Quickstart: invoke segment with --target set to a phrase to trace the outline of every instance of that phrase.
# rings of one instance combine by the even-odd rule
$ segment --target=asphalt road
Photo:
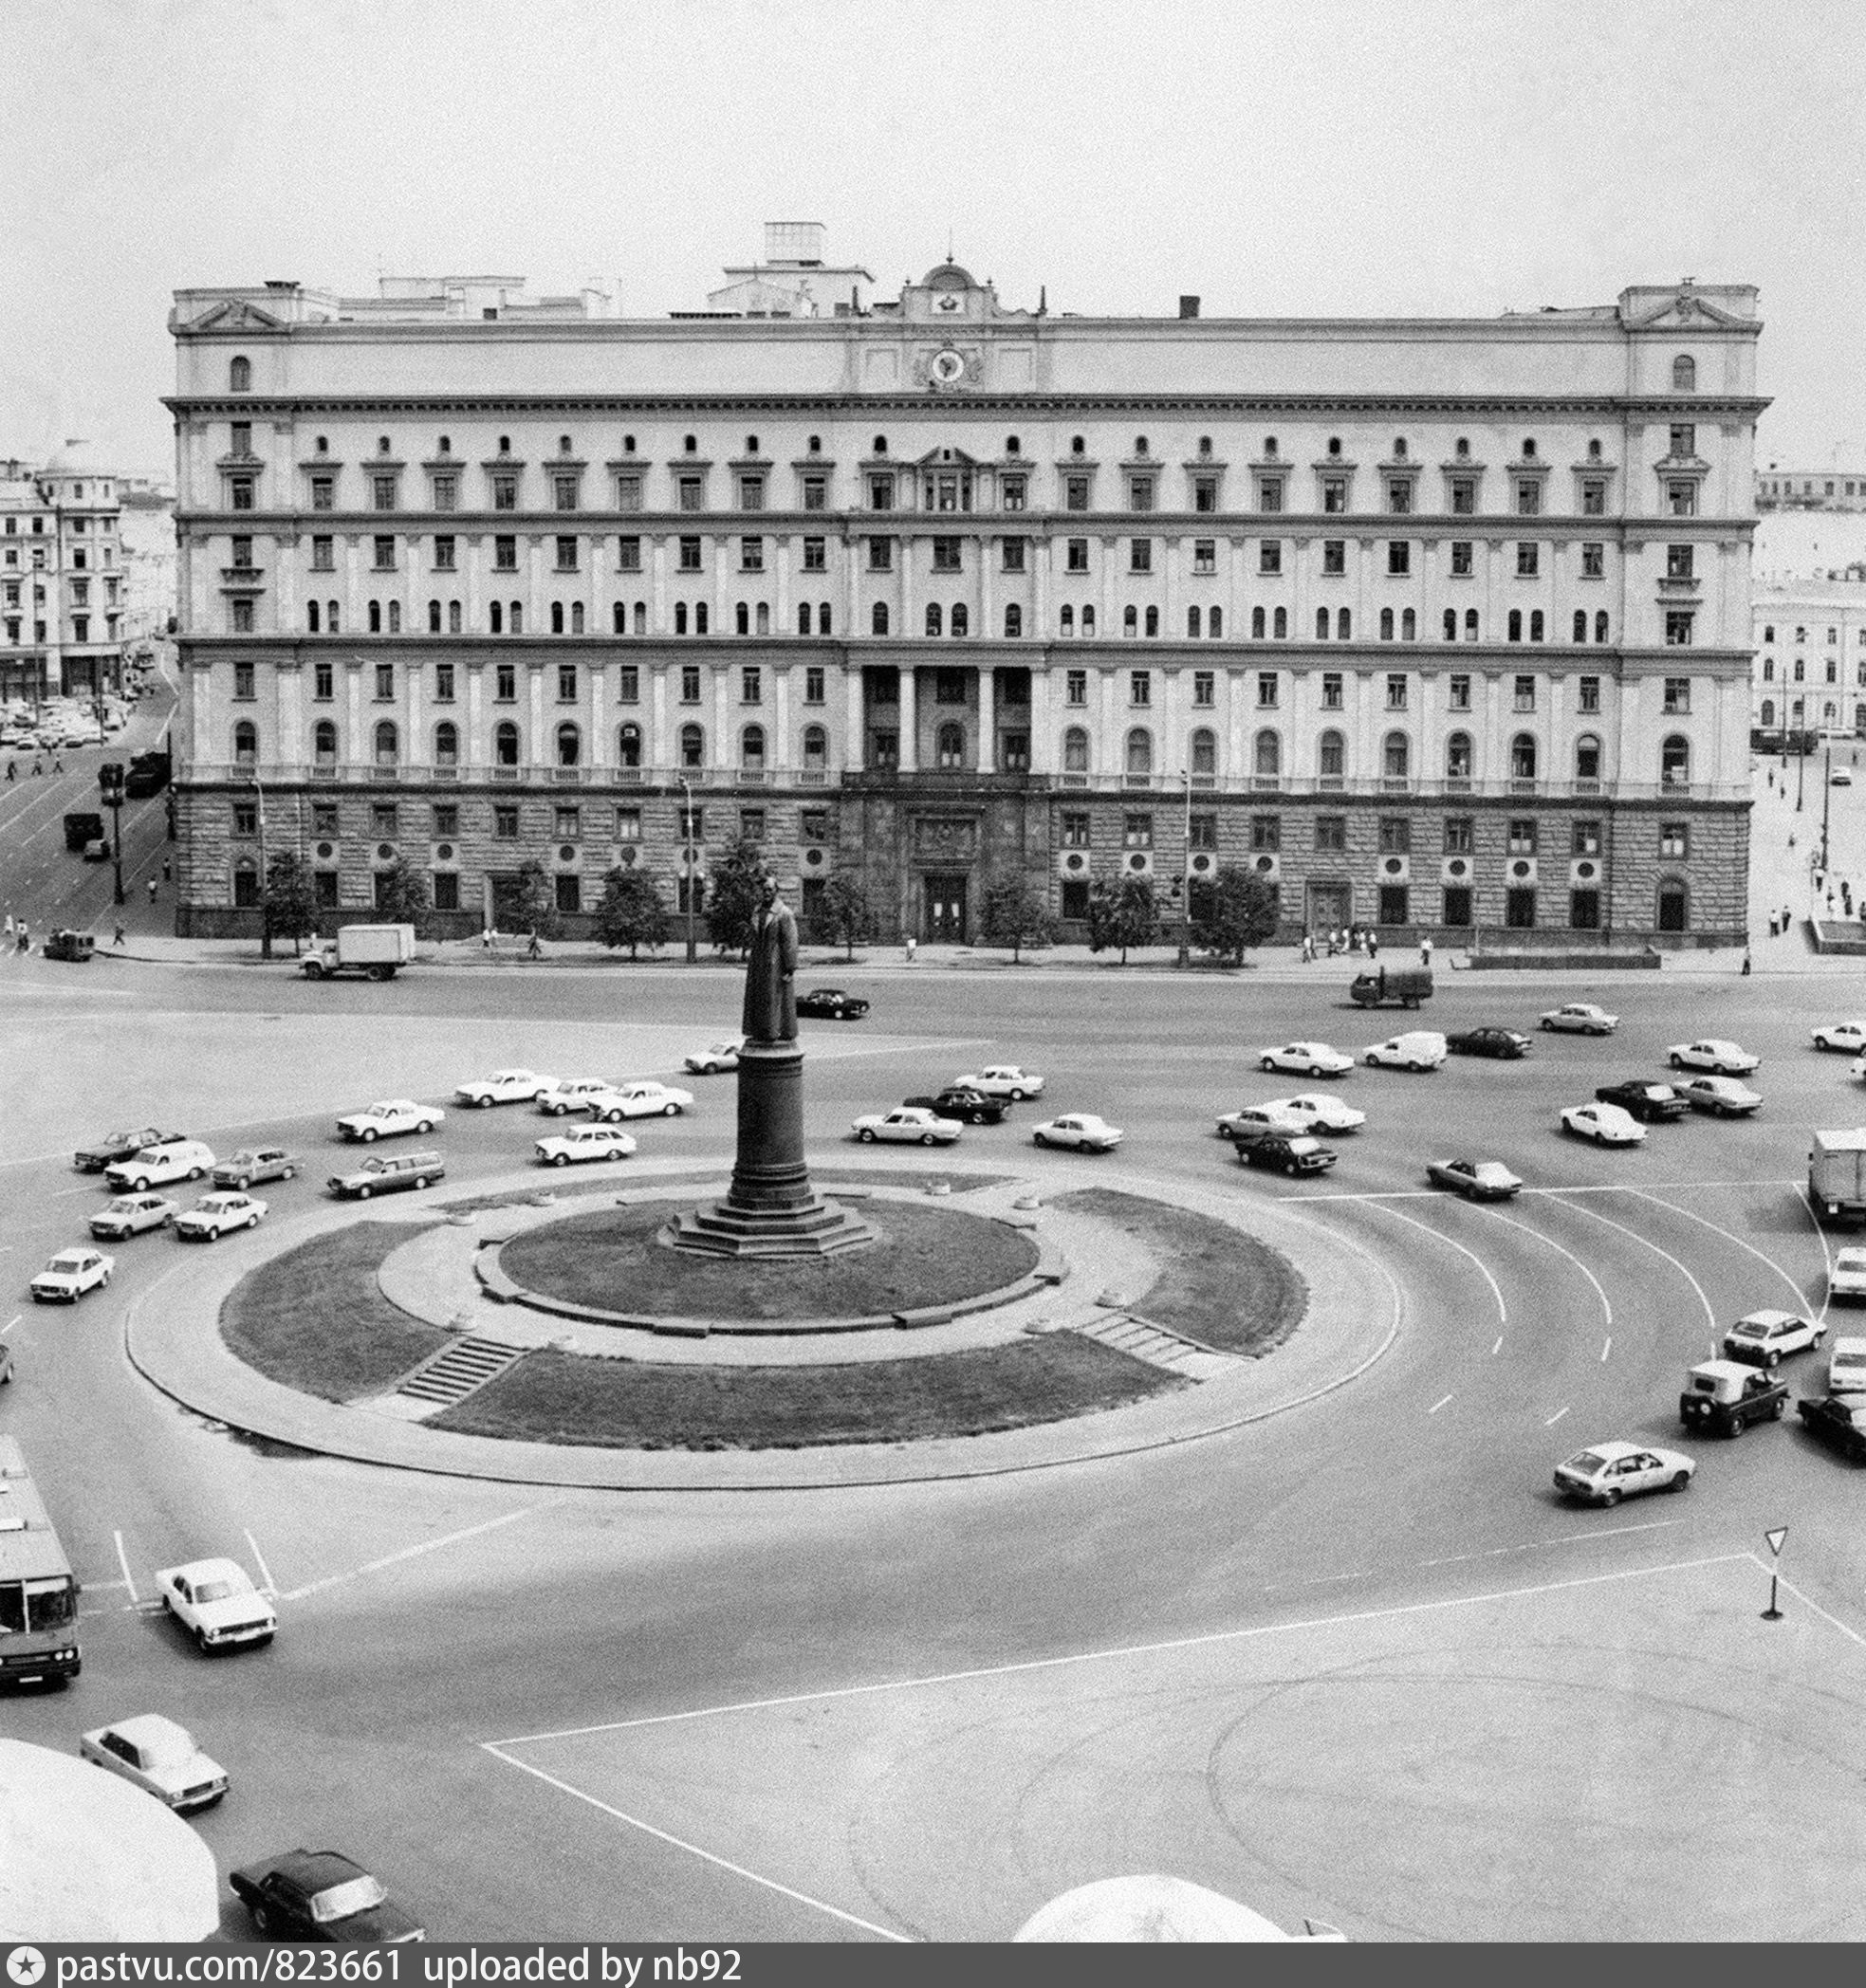
[[[1242,1170],[1210,1131],[1217,1112],[1308,1084],[1255,1074],[1252,1050],[1301,1033],[1356,1049],[1402,1025],[1512,1022],[1597,989],[1570,980],[1450,977],[1425,1017],[1360,1014],[1332,985],[1097,973],[839,975],[877,1003],[868,1022],[808,1030],[806,1133],[824,1150],[852,1118],[990,1058],[1044,1070],[1047,1100],[966,1135],[960,1160],[1017,1150],[1046,1109],[1090,1108],[1128,1128],[1121,1166],[1253,1198],[1303,1196],[1382,1259],[1405,1297],[1405,1329],[1376,1368],[1337,1395],[1233,1435],[1136,1458],[996,1480],[855,1492],[690,1497],[564,1495],[264,1454],[153,1396],[123,1358],[122,1309],[181,1245],[159,1234],[121,1245],[118,1281],[69,1313],[31,1307],[24,1281],[103,1195],[65,1164],[78,1137],[144,1116],[231,1146],[275,1136],[307,1152],[310,1177],[260,1189],[283,1208],[316,1193],[335,1113],[388,1094],[444,1099],[455,1080],[510,1060],[563,1075],[669,1075],[680,1051],[731,1031],[739,985],[731,971],[429,971],[383,986],[303,985],[285,968],[67,967],[11,956],[0,965],[0,1189],[8,1213],[0,1257],[20,1371],[0,1410],[34,1463],[85,1585],[85,1676],[70,1694],[7,1701],[7,1729],[63,1748],[104,1718],[159,1709],[184,1721],[233,1775],[233,1795],[196,1825],[225,1868],[289,1843],[332,1844],[378,1868],[443,1938],[1001,1939],[1052,1889],[1129,1869],[1176,1868],[1292,1924],[1315,1911],[1361,1939],[1610,1924],[1631,1938],[1676,1931],[1676,1884],[1606,1852],[1554,1861],[1552,1905],[1487,1901],[1444,1873],[1399,1909],[1343,1850],[1268,1843],[1225,1791],[1247,1664],[1189,1682],[1179,1649],[1084,1691],[1084,1654],[1393,1619],[1516,1590],[1582,1597],[1583,1613],[1512,1648],[1637,1632],[1609,1698],[1553,1741],[1575,1800],[1613,1805],[1653,1762],[1616,1756],[1612,1721],[1720,1629],[1629,1598],[1759,1547],[1764,1527],[1789,1523],[1796,1591],[1838,1619],[1803,1670],[1853,1662],[1866,1563],[1855,1476],[1788,1426],[1725,1445],[1682,1440],[1673,1414],[1683,1370],[1744,1309],[1824,1299],[1823,1246],[1799,1198],[1810,1128],[1865,1116],[1844,1060],[1805,1047],[1846,982],[1640,980],[1599,991],[1626,1018],[1615,1041],[1543,1036],[1522,1064],[1456,1060],[1429,1077],[1358,1069],[1340,1088],[1371,1114],[1325,1182],[1288,1184]],[[1602,1152],[1561,1137],[1555,1113],[1611,1077],[1657,1074],[1663,1045],[1694,1034],[1731,1034],[1763,1055],[1761,1118],[1656,1128],[1642,1151]],[[280,1591],[283,1631],[268,1651],[205,1662],[147,1606],[157,1567],[229,1551]],[[1640,1436],[1702,1457],[1691,1492],[1598,1514],[1558,1505],[1547,1474],[1562,1454],[1609,1435]],[[510,1108],[450,1116],[440,1136],[455,1186],[512,1168],[538,1122]],[[636,1127],[653,1156],[725,1159],[732,1137],[730,1079],[706,1079],[693,1115]],[[1533,1190],[1500,1211],[1425,1191],[1423,1160],[1456,1150],[1506,1160]],[[1810,1923],[1810,1896],[1757,1898],[1740,1930],[1780,1938]],[[1760,1803],[1764,1771],[1745,1748],[1711,1774],[1711,1793]],[[1292,1728],[1288,1758],[1335,1759],[1327,1716]],[[1495,1801],[1498,1762],[1475,1758],[1452,1782],[1465,1804]],[[1836,1747],[1822,1706],[1759,1704]],[[1821,1924],[1857,1939],[1866,1924],[1843,1885]],[[1415,1761],[1366,1760],[1370,1785],[1405,1788]],[[487,1749],[485,1742],[621,1723],[623,1732]],[[964,1684],[876,1697],[866,1687],[933,1676]],[[744,1703],[763,1710],[641,1725]],[[1520,1816],[1489,1824],[1498,1855]]]

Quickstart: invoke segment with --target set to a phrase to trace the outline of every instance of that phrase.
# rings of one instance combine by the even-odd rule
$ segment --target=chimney
[[[1183,321],[1196,320],[1199,316],[1201,299],[1196,295],[1181,294],[1178,300],[1178,318]]]

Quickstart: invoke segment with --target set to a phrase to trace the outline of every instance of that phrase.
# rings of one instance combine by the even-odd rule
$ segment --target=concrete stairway
[[[434,1413],[453,1406],[506,1371],[530,1349],[502,1342],[471,1333],[451,1343],[399,1382],[395,1393],[422,1405],[423,1413]]]
[[[1068,1329],[1122,1352],[1148,1364],[1195,1379],[1205,1379],[1234,1365],[1229,1356],[1210,1351],[1175,1333],[1131,1313],[1109,1309],[1070,1323]]]

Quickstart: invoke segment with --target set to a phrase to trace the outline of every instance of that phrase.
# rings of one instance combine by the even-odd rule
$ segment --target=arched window
[[[1383,742],[1382,769],[1384,778],[1390,781],[1404,781],[1410,777],[1410,741],[1405,733],[1388,732]]]
[[[229,391],[232,393],[246,393],[251,390],[251,364],[248,357],[236,356],[230,360],[229,375]]]
[[[1661,750],[1661,784],[1668,787],[1689,785],[1690,778],[1690,751],[1689,740],[1682,735],[1672,734],[1663,739]]]
[[[954,603],[951,612],[951,634],[955,638],[966,637],[969,634],[969,609],[964,603]]]
[[[1199,638],[1202,634],[1202,612],[1199,606],[1189,606],[1187,613],[1187,635],[1189,638]]]
[[[1265,729],[1256,733],[1253,743],[1253,775],[1260,781],[1275,780],[1281,778],[1282,766],[1281,736],[1274,730]]]
[[[1573,617],[1572,641],[1577,645],[1585,644],[1587,637],[1587,612],[1583,609],[1575,611]]]
[[[436,599],[431,599],[428,604],[428,632],[435,634],[440,633],[442,626],[440,602]]]
[[[1153,769],[1153,745],[1151,733],[1143,727],[1135,727],[1128,732],[1125,744],[1125,766],[1129,778],[1151,776]]]
[[[509,604],[508,621],[510,634],[515,636],[523,634],[523,607],[521,602],[512,600]]]
[[[497,635],[503,632],[503,607],[499,601],[494,600],[490,603],[489,614],[490,632]]]
[[[1763,664],[1763,681],[1767,682],[1773,682],[1775,674],[1775,659],[1771,656],[1764,656]]]
[[[1479,640],[1480,623],[1478,611],[1473,608],[1466,611],[1464,620],[1464,637],[1467,642],[1475,642]]]
[[[1216,735],[1210,728],[1201,727],[1193,731],[1191,742],[1191,770],[1194,776],[1215,777],[1217,769],[1216,759]]]
[[[399,634],[401,630],[401,603],[397,600],[390,600],[387,605],[387,629],[390,634]]]
[[[887,602],[878,601],[873,604],[871,615],[871,622],[872,634],[878,636],[886,636],[889,633],[889,612]]]
[[[943,610],[941,604],[930,601],[925,608],[925,634],[932,638],[943,635]]]
[[[699,636],[707,636],[710,632],[710,605],[704,601],[699,601],[694,604],[694,634]]]
[[[1251,618],[1251,638],[1260,640],[1266,637],[1266,610],[1261,606],[1253,607]]]
[[[1682,392],[1695,391],[1696,370],[1694,359],[1686,355],[1678,355],[1672,362],[1672,383],[1673,391]]]
[[[557,727],[555,738],[557,764],[560,767],[576,767],[581,762],[581,735],[579,727],[575,723],[566,721]]]
[[[1280,605],[1274,610],[1273,620],[1273,639],[1283,640],[1287,638],[1288,626],[1287,619],[1287,610]]]
[[[832,634],[832,615],[830,603],[825,601],[819,604],[818,615],[818,631],[821,635],[827,636]]]
[[[677,635],[685,635],[688,632],[688,608],[686,602],[675,602],[674,610],[674,633]]]
[[[382,720],[376,725],[374,735],[374,757],[378,767],[394,766],[398,759],[398,729],[393,721]]]
[[[1005,608],[1004,634],[1007,638],[1020,638],[1023,634],[1023,619],[1021,604],[1011,603]]]
[[[1330,610],[1325,607],[1321,607],[1316,610],[1315,624],[1315,636],[1317,640],[1324,641],[1330,638],[1331,619]]]
[[[799,602],[797,610],[797,632],[799,635],[807,636],[812,634],[812,613],[810,604],[806,602]]]
[[[637,769],[641,765],[642,737],[640,727],[633,722],[620,726],[618,736],[618,761],[622,768]]]
[[[1523,617],[1520,610],[1509,610],[1506,626],[1507,640],[1512,643],[1521,643],[1523,629]]]
[[[1208,619],[1209,636],[1213,639],[1221,639],[1223,635],[1223,611],[1221,607],[1214,606],[1210,609]]]
[[[1393,641],[1395,635],[1395,616],[1392,608],[1381,608],[1379,615],[1378,632],[1380,641]]]
[[[704,764],[705,740],[703,728],[697,724],[690,723],[681,727],[679,739],[680,764],[685,770],[702,767]]]
[[[1136,637],[1139,632],[1138,609],[1136,605],[1128,604],[1123,611],[1122,630],[1124,637]]]
[[[1091,604],[1085,604],[1081,611],[1081,632],[1084,638],[1092,637],[1096,632],[1096,608]]]
[[[320,633],[321,611],[319,602],[314,599],[307,602],[307,632],[314,635]]]
[[[741,765],[748,771],[764,771],[766,749],[766,735],[763,726],[752,724],[743,727],[741,738]]]
[[[456,599],[448,603],[448,633],[458,634],[462,632],[462,603]]]
[[[258,755],[258,735],[256,724],[244,720],[235,725],[233,732],[233,754],[235,764],[251,765],[256,764]]]
[[[1457,620],[1456,610],[1449,608],[1444,611],[1442,618],[1442,639],[1447,642],[1455,641],[1457,629]]]
[[[562,635],[565,631],[565,624],[563,604],[560,601],[552,601],[550,608],[550,631],[553,635]]]
[[[742,636],[748,635],[750,631],[749,607],[746,602],[740,601],[735,606],[735,633]]]
[[[1773,728],[1775,722],[1775,705],[1773,699],[1764,699],[1761,706],[1761,724],[1765,728]],[[1866,717],[1862,717],[1859,722],[1866,726]],[[1861,711],[1866,713],[1866,707],[1861,707]]]
[[[1510,774],[1514,781],[1534,781],[1537,777],[1538,754],[1537,743],[1531,734],[1520,733],[1512,738],[1510,748]]]
[[[437,766],[452,767],[458,764],[458,728],[453,722],[442,722],[435,727],[434,737],[434,763]]]
[[[367,633],[379,634],[382,628],[381,603],[376,599],[370,599],[367,604]]]
[[[612,606],[612,629],[615,635],[625,636],[628,631],[626,604],[617,600]]]
[[[804,767],[806,771],[821,772],[827,766],[827,732],[823,727],[813,725],[805,727],[802,740]]]
[[[314,763],[320,767],[327,768],[335,765],[338,752],[338,734],[335,723],[327,719],[319,721],[314,729]]]
[[[1463,731],[1454,731],[1449,737],[1446,744],[1445,770],[1447,780],[1468,782],[1473,777],[1473,743],[1470,735]]]
[[[1352,638],[1352,611],[1346,607],[1341,607],[1337,614],[1337,639],[1344,642]]]
[[[1073,606],[1065,604],[1060,609],[1060,627],[1062,635],[1073,635],[1075,621]]]
[[[1157,605],[1150,605],[1145,609],[1144,629],[1146,636],[1150,638],[1157,637],[1159,634],[1159,610]]]
[[[1065,772],[1085,774],[1089,767],[1089,734],[1082,727],[1068,727],[1063,736],[1063,768]]]
[[[1319,776],[1324,783],[1339,784],[1344,777],[1345,746],[1343,733],[1331,729],[1321,734],[1318,744],[1318,757]]]
[[[637,636],[644,636],[648,631],[648,620],[647,606],[645,602],[638,601],[635,604],[633,613],[634,634]]]
[[[1543,641],[1545,621],[1544,613],[1541,610],[1531,610],[1529,638],[1532,643],[1540,643]]]
[[[1575,776],[1578,781],[1597,782],[1600,779],[1601,752],[1601,741],[1594,734],[1585,734],[1577,739],[1575,750]]]
[[[494,764],[500,767],[508,768],[518,766],[520,748],[519,728],[512,721],[503,721],[494,727]]]
[[[340,603],[335,600],[327,601],[325,621],[326,633],[336,636],[340,632]]]
[[[948,721],[938,725],[936,735],[936,764],[941,770],[957,770],[963,766],[965,754],[965,737],[963,726],[955,722]]]
[[[1595,640],[1597,644],[1606,644],[1609,638],[1609,617],[1606,610],[1597,611],[1595,618]]]
[[[1684,878],[1665,877],[1658,884],[1656,901],[1657,929],[1661,932],[1681,933],[1689,930],[1689,907],[1688,887]]]
[[[571,604],[571,635],[580,636],[585,633],[585,610],[583,602],[578,601]]]
[[[1416,641],[1416,614],[1413,608],[1405,608],[1401,615],[1400,635],[1401,641],[1412,642]]]

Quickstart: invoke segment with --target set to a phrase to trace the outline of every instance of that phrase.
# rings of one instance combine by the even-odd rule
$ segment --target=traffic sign
[[[1764,1536],[1773,1556],[1779,1557],[1789,1530],[1784,1526],[1765,1530]]]

